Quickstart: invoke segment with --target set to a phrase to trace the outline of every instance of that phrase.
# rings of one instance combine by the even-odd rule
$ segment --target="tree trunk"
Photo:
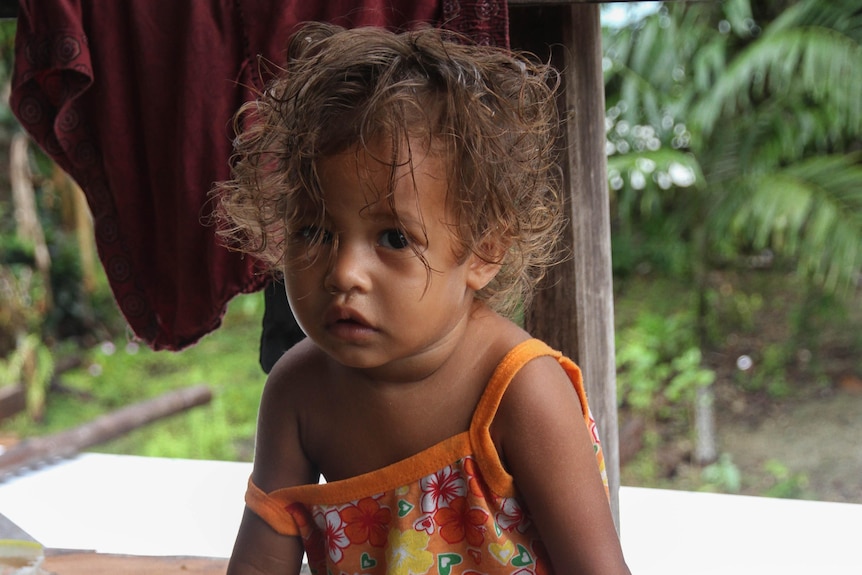
[[[37,212],[32,176],[29,165],[28,150],[29,139],[24,133],[17,133],[12,139],[10,146],[10,181],[18,236],[22,240],[31,244],[33,248],[36,267],[43,280],[45,292],[45,308],[50,309],[52,300],[50,277],[51,261],[44,234]]]
[[[697,464],[704,465],[714,462],[718,456],[714,404],[714,393],[712,384],[697,388],[694,410],[695,428],[695,442],[694,459]],[[708,344],[707,323],[708,306],[707,299],[707,274],[706,233],[705,226],[701,222],[695,232],[695,277],[697,304],[695,326],[699,348],[703,354]],[[700,222],[706,221],[701,218]]]

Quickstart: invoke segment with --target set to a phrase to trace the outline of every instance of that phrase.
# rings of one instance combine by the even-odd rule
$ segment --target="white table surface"
[[[244,505],[243,498],[251,466],[243,463],[121,456],[87,453],[66,461],[0,482],[0,512],[45,546],[49,548],[92,550],[97,552],[135,555],[226,557],[230,555]]]
[[[251,464],[243,463],[166,459],[84,453],[78,457],[4,480],[0,485],[0,512],[47,547],[136,555],[229,557],[242,512],[243,498]],[[634,575],[795,574],[862,575],[862,505],[814,502],[623,487],[620,492],[622,542],[627,560]]]

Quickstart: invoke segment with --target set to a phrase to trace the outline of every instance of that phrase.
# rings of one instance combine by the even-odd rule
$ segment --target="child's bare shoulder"
[[[572,405],[572,401],[579,405],[580,401],[572,381],[557,359],[551,356],[539,356],[526,363],[513,377],[506,394],[506,407],[541,406],[548,408],[559,408]],[[560,400],[566,400],[561,405]]]
[[[295,345],[283,354],[273,367],[265,384],[263,402],[274,401],[282,405],[284,401],[296,402],[309,402],[315,394],[319,394],[326,383],[327,359],[325,354],[307,338]]]
[[[313,398],[314,388],[312,375],[319,361],[313,349],[305,342],[300,342],[280,358],[273,367],[267,379],[261,399],[255,448],[253,479],[256,485],[266,492],[289,486],[317,482],[317,471],[313,464],[305,455],[301,433],[302,422],[308,417],[308,410]]]
[[[492,426],[492,432],[499,449],[510,459],[516,451],[527,449],[531,451],[540,444],[566,442],[572,439],[572,427],[586,429],[583,425],[572,426],[572,422],[583,421],[575,414],[580,414],[583,408],[576,390],[567,373],[556,359],[550,356],[540,356],[526,363],[513,377],[502,398]]]

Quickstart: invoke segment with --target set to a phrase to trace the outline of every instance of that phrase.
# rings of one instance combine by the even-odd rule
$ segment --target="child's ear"
[[[470,258],[467,282],[467,286],[476,293],[484,288],[497,274],[501,268],[501,264],[486,261],[482,258],[475,254],[471,254]]]
[[[487,238],[482,243],[481,253],[488,255],[492,257],[482,257],[475,253],[470,253],[469,269],[467,286],[475,292],[478,292],[491,282],[500,270],[502,266],[502,262],[506,251],[506,247],[497,242]]]

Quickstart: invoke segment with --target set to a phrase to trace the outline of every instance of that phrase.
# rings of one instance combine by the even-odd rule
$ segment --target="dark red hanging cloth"
[[[214,182],[228,177],[232,113],[262,85],[256,64],[258,55],[280,64],[288,36],[298,23],[311,20],[328,21],[348,27],[372,25],[404,30],[417,22],[434,23],[466,34],[483,43],[508,45],[508,21],[505,0],[369,0],[318,2],[307,0],[182,0],[20,0],[10,108],[30,135],[83,189],[94,218],[98,251],[118,305],[136,336],[153,348],[176,350],[192,344],[219,325],[228,301],[236,294],[258,290],[270,280],[255,260],[221,248],[212,227],[201,224],[207,212],[207,194]]]

